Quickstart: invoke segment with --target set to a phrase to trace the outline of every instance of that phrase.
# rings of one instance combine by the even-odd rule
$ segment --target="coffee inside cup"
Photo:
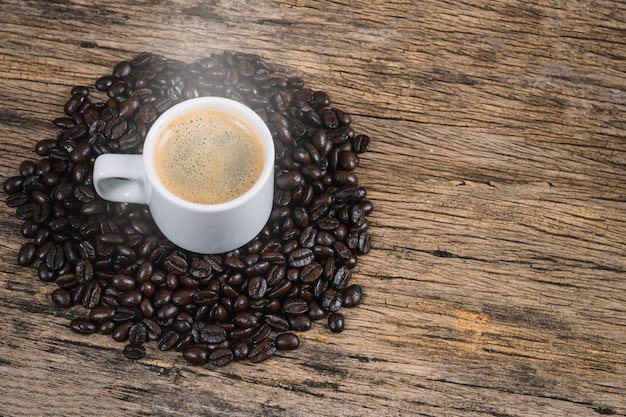
[[[163,129],[156,142],[153,160],[155,171],[161,183],[173,194],[187,201],[202,204],[219,204],[235,199],[243,194],[254,185],[263,170],[264,156],[262,141],[245,122],[225,113],[215,110],[199,110],[176,119]]]

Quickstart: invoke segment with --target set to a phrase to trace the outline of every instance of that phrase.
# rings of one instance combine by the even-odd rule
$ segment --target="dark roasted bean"
[[[335,333],[338,333],[343,331],[345,322],[344,317],[341,313],[336,312],[331,314],[330,314],[328,318],[328,325],[331,331]]]
[[[52,292],[51,297],[52,301],[57,305],[62,308],[69,308],[73,306],[72,300],[70,291],[64,288],[57,288]]]
[[[128,341],[132,344],[144,344],[147,340],[147,329],[141,322],[133,324],[129,329]]]
[[[220,326],[216,325],[207,325],[202,328],[200,332],[200,336],[201,340],[207,343],[216,344],[223,342],[226,338],[226,333],[225,329]]]
[[[157,322],[162,325],[169,325],[173,320],[179,311],[178,307],[170,303],[166,303],[158,309],[155,315]]]
[[[16,193],[12,194],[6,199],[6,205],[12,208],[22,206],[28,202],[28,197],[25,193],[21,192]]]
[[[270,335],[272,330],[271,327],[267,324],[262,324],[256,328],[252,333],[250,336],[250,341],[254,344],[258,344],[267,339]]]
[[[180,337],[178,333],[172,330],[166,332],[161,334],[161,335],[157,340],[157,348],[162,351],[166,351],[172,349],[176,346],[179,341]]]
[[[293,316],[288,316],[289,326],[291,330],[300,332],[307,331],[311,328],[311,320],[308,316],[304,315],[297,315]]]
[[[136,282],[132,276],[119,273],[113,276],[111,281],[111,285],[116,289],[120,291],[129,291],[135,288]]]
[[[276,347],[274,342],[266,338],[265,340],[251,348],[248,355],[249,358],[252,363],[256,363],[261,362],[268,359],[273,356],[276,350]]]
[[[240,360],[247,359],[251,348],[251,344],[247,341],[242,339],[236,341],[232,346],[233,356],[234,360]]]
[[[253,313],[249,311],[243,311],[235,315],[233,322],[237,327],[242,328],[254,328],[259,324],[259,320],[257,316]]]
[[[228,348],[222,348],[214,351],[210,354],[209,359],[209,363],[216,366],[224,366],[230,363],[234,359],[234,355],[232,350]]]
[[[140,305],[142,300],[142,295],[140,289],[132,289],[121,294],[119,298],[120,304],[125,307],[136,307]]]
[[[333,287],[338,290],[343,289],[347,286],[347,284],[351,277],[351,270],[343,264],[336,271],[333,277],[332,282]]]
[[[18,192],[22,190],[23,178],[22,176],[14,176],[6,179],[4,183],[4,190],[6,194],[10,195]]]
[[[108,321],[112,319],[115,313],[114,309],[110,306],[98,305],[91,309],[89,316],[89,320],[96,322],[101,322]]]
[[[341,293],[332,288],[328,288],[322,295],[321,302],[321,307],[325,310],[329,312],[337,312],[340,308],[343,302],[343,299]]]
[[[298,268],[298,267],[302,267],[307,265],[311,263],[314,259],[314,255],[311,249],[305,248],[299,248],[290,253],[288,261],[290,266]]]
[[[306,301],[301,299],[288,299],[283,304],[283,312],[289,315],[294,315],[301,314],[305,313],[308,309],[308,305]]]
[[[263,298],[267,292],[268,287],[266,279],[262,277],[258,276],[250,279],[248,283],[247,290],[248,294],[251,299],[256,300]]]
[[[276,187],[283,189],[291,189],[305,185],[304,184],[304,178],[299,172],[295,171],[287,171],[277,176],[275,182]]]
[[[362,288],[356,284],[352,284],[345,288],[343,295],[343,306],[349,308],[354,307],[361,303],[362,293]]]
[[[140,359],[144,357],[146,353],[145,347],[142,344],[130,343],[124,347],[123,352],[124,356],[129,359],[135,360]]]
[[[95,323],[91,321],[87,318],[76,318],[71,321],[69,325],[70,329],[77,333],[84,334],[91,334],[96,332],[97,327]]]
[[[18,264],[23,266],[32,264],[36,258],[37,248],[35,244],[31,242],[26,242],[28,243],[23,244],[20,249],[18,253],[17,260]]]
[[[318,320],[324,317],[325,316],[325,312],[324,311],[320,306],[318,302],[314,300],[313,300],[309,302],[308,312],[307,313],[308,317],[312,320]]]
[[[316,262],[310,264],[303,267],[300,272],[300,280],[304,283],[310,283],[314,282],[322,275],[323,269],[322,265]]]
[[[82,298],[81,303],[85,308],[90,309],[94,308],[100,303],[100,299],[102,294],[102,288],[97,281],[92,281],[86,285],[84,293]]]
[[[193,298],[195,303],[199,305],[205,305],[209,306],[217,303],[219,299],[219,295],[215,291],[211,290],[203,290],[196,293]]]
[[[285,331],[289,329],[289,323],[285,317],[280,315],[270,314],[265,314],[263,321],[268,324],[273,329],[277,331]]]
[[[299,347],[300,341],[297,335],[293,333],[284,333],[278,335],[275,340],[275,345],[278,350],[294,350]]]

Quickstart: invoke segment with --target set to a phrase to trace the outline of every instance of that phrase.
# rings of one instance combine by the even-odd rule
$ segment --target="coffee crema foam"
[[[241,120],[234,119],[232,115],[213,110],[205,110],[182,116],[170,123],[163,131],[157,141],[154,157],[154,164],[157,176],[163,185],[175,195],[190,202],[204,204],[218,204],[232,200],[240,196],[253,186],[263,169],[264,153],[260,138]]]

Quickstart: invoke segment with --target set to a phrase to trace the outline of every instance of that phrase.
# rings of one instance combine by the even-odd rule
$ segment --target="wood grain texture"
[[[376,207],[371,219],[374,249],[357,264],[353,280],[364,287],[364,301],[358,308],[346,311],[346,331],[333,335],[321,323],[301,335],[301,348],[259,364],[235,363],[223,368],[188,366],[179,354],[158,352],[152,344],[145,359],[131,363],[121,355],[122,346],[106,336],[80,336],[67,329],[70,319],[83,313],[80,309],[60,310],[48,298],[53,286],[38,281],[34,269],[16,266],[16,253],[23,241],[14,212],[2,203],[0,223],[0,416],[201,416],[626,416],[626,50],[626,4],[617,0],[449,1],[445,0],[356,2],[299,0],[135,1],[90,2],[85,0],[0,2],[0,177],[15,175],[21,160],[35,160],[34,143],[56,134],[50,121],[59,115],[73,85],[89,85],[119,62],[145,50],[188,61],[226,50],[258,53],[274,64],[278,73],[301,75],[310,87],[327,91],[336,106],[354,115],[354,129],[372,136],[371,151],[363,155],[357,175]]]

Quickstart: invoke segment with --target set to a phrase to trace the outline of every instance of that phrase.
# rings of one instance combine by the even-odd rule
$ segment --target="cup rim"
[[[159,193],[180,206],[188,210],[207,212],[227,211],[244,204],[256,196],[268,181],[273,181],[275,156],[275,150],[272,135],[267,125],[256,112],[246,105],[235,100],[223,97],[209,96],[188,99],[174,105],[161,114],[150,127],[146,136],[143,149],[143,161],[146,171],[146,175],[151,188],[157,189]],[[231,200],[222,203],[208,204],[191,202],[174,194],[163,185],[156,173],[154,166],[154,154],[156,142],[162,130],[172,121],[182,114],[203,109],[213,109],[233,113],[241,118],[259,135],[264,152],[264,159],[263,168],[258,178],[252,186],[242,194]],[[155,191],[151,189],[151,193]]]

